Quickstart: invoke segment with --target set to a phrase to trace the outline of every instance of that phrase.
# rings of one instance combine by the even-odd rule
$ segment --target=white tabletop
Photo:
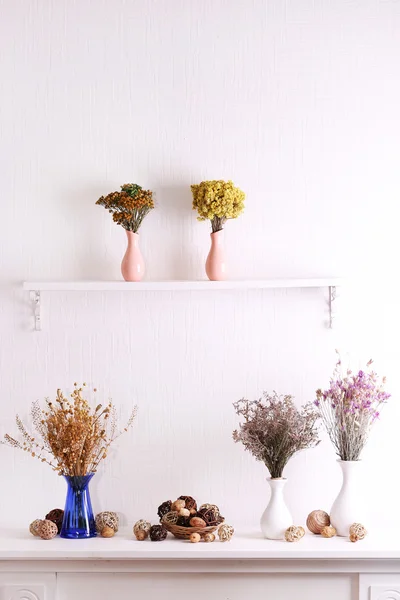
[[[172,559],[187,560],[193,559],[232,560],[275,559],[321,560],[326,559],[400,559],[400,546],[399,537],[382,532],[370,534],[363,540],[353,544],[347,539],[338,537],[327,539],[307,533],[303,539],[295,543],[263,539],[260,532],[238,531],[230,542],[221,543],[217,540],[212,543],[201,542],[193,544],[188,541],[176,539],[170,536],[163,542],[137,541],[128,529],[120,531],[111,539],[95,538],[84,540],[69,540],[58,538],[47,541],[34,537],[24,530],[0,529],[0,560],[102,560],[168,560]]]

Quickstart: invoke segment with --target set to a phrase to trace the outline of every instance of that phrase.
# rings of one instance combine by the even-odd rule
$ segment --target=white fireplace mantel
[[[304,598],[294,592],[300,589],[311,599],[319,597],[321,585],[326,582],[325,600],[375,600],[400,599],[400,547],[395,536],[370,535],[363,541],[353,544],[347,539],[340,538],[326,539],[308,534],[299,542],[291,544],[283,541],[264,540],[259,533],[237,532],[231,542],[195,543],[169,538],[163,542],[136,541],[129,530],[121,531],[112,539],[99,538],[73,541],[58,538],[48,541],[33,537],[26,531],[2,530],[0,534],[0,599],[65,600],[73,594],[74,600],[86,599],[89,589],[98,600],[112,596],[114,588],[118,589],[118,598],[130,598],[131,587],[152,598],[151,589],[159,585],[166,589],[163,600],[183,600],[185,589],[184,582],[194,587],[190,597],[194,600],[206,597],[211,600],[220,598],[219,586],[231,600],[241,600],[241,586],[245,586],[252,580],[252,599],[260,600],[266,587],[273,594],[282,589],[279,599]]]

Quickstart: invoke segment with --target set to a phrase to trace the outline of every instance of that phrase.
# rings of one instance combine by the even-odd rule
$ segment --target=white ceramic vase
[[[345,461],[337,460],[342,472],[343,480],[341,489],[331,509],[330,515],[331,523],[335,528],[339,536],[345,537],[349,536],[349,529],[352,524],[356,522],[361,523],[365,526],[364,500],[362,492],[360,488],[360,471],[363,464],[359,461]]]
[[[263,534],[265,538],[277,540],[283,539],[286,529],[294,523],[290,512],[285,503],[283,492],[287,479],[283,478],[277,479],[268,479],[271,491],[270,501],[261,518],[260,526]]]

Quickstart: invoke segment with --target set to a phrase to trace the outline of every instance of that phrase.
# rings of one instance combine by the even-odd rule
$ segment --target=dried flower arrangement
[[[110,445],[131,426],[136,414],[136,406],[132,412],[126,425],[120,432],[117,427],[117,420],[115,407],[110,400],[104,408],[100,403],[93,409],[86,398],[82,396],[83,388],[74,383],[74,389],[71,395],[71,399],[65,397],[62,391],[58,389],[55,401],[46,398],[46,408],[42,409],[38,401],[32,403],[31,414],[33,425],[37,433],[32,435],[17,414],[16,419],[17,426],[22,438],[21,442],[8,434],[4,436],[5,440],[1,443],[26,451],[32,456],[49,465],[61,475],[70,476],[83,476],[96,471],[100,462],[106,458]]]
[[[153,192],[149,190],[145,190],[140,186],[136,184],[123,184],[120,192],[116,191],[111,193],[106,196],[102,196],[97,200],[96,204],[100,205],[107,209],[113,216],[114,221],[128,231],[137,233],[145,216],[154,208]]]
[[[212,232],[221,231],[227,219],[237,218],[244,210],[245,193],[237,187],[235,187],[232,181],[214,180],[210,181],[204,181],[196,185],[191,185],[191,189],[193,197],[193,209],[198,211],[198,221],[211,220]]]
[[[244,418],[244,422],[240,424],[239,429],[233,432],[233,438],[235,442],[241,442],[248,451],[258,460],[264,462],[272,479],[282,478],[284,468],[291,457],[301,450],[317,446],[319,442],[316,424],[318,414],[310,402],[299,411],[294,404],[292,395],[278,395],[275,391],[271,394],[264,392],[263,398],[256,401],[240,400],[233,404],[237,415]]]
[[[317,397],[315,404],[318,409],[329,436],[339,458],[343,461],[358,461],[362,451],[367,442],[370,429],[380,414],[380,408],[391,396],[384,389],[386,378],[379,379],[377,374],[370,369],[373,360],[368,361],[366,371],[360,370],[356,375],[349,369],[342,374],[341,360],[339,356],[328,390],[323,391],[319,388],[316,393]]]

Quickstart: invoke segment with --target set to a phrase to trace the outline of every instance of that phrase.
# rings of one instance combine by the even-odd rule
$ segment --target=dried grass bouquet
[[[126,425],[122,430],[118,430],[116,411],[113,404],[110,400],[105,406],[99,404],[93,409],[83,395],[83,388],[74,384],[74,390],[70,398],[66,398],[62,391],[58,388],[55,402],[46,399],[46,408],[42,409],[38,401],[32,403],[31,414],[33,425],[36,432],[33,436],[28,430],[17,414],[16,423],[22,438],[21,442],[7,433],[3,443],[15,448],[22,449],[41,461],[48,464],[61,475],[70,476],[83,476],[96,471],[101,460],[106,458],[110,445],[131,426],[136,414],[136,406],[132,412]]]
[[[145,190],[140,186],[136,184],[123,184],[120,192],[116,191],[111,193],[106,196],[102,196],[97,200],[96,204],[100,205],[107,209],[113,216],[113,221],[122,226],[129,232],[137,233],[145,216],[154,208],[153,192],[149,190]]]
[[[294,404],[292,395],[278,395],[275,391],[271,394],[264,392],[263,398],[255,401],[241,399],[233,405],[237,414],[245,420],[233,434],[234,442],[241,442],[248,451],[258,460],[264,462],[272,479],[282,478],[284,468],[292,456],[301,450],[314,447],[319,443],[318,433],[316,425],[318,414],[310,402],[299,411]]]
[[[342,373],[341,360],[339,356],[328,390],[323,391],[319,388],[316,393],[317,397],[315,402],[332,443],[341,461],[358,461],[362,451],[367,442],[370,430],[375,421],[379,418],[381,406],[391,397],[384,389],[386,378],[380,379],[376,373],[371,370],[372,360],[368,361],[366,371],[359,370],[355,375],[350,369]]]
[[[210,181],[204,181],[196,185],[191,185],[191,189],[193,197],[193,209],[198,210],[198,220],[202,221],[210,219],[213,233],[222,230],[227,219],[237,218],[244,210],[245,193],[234,185],[232,181],[214,180]]]

